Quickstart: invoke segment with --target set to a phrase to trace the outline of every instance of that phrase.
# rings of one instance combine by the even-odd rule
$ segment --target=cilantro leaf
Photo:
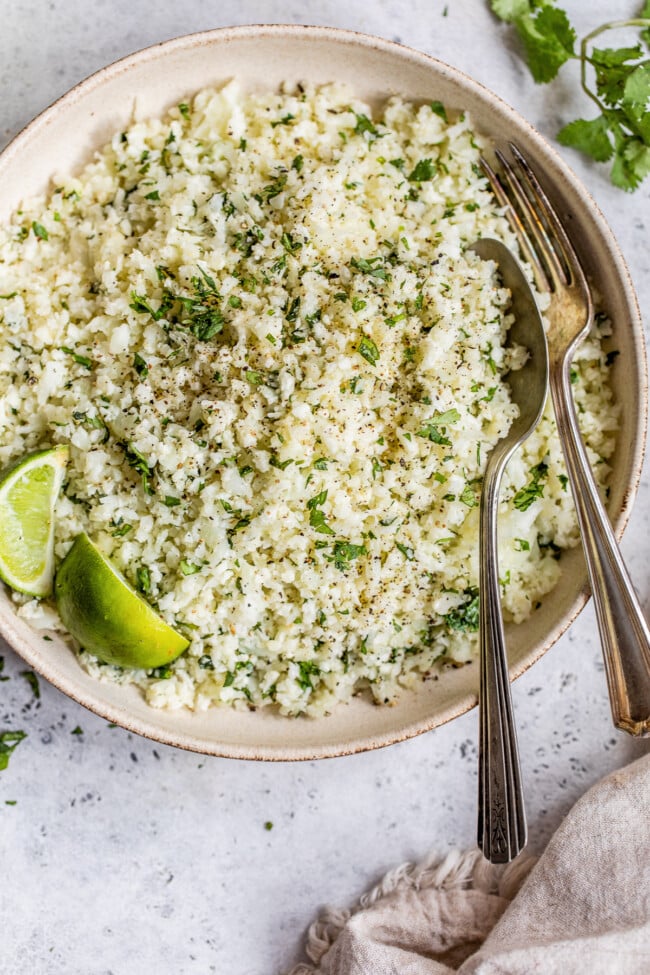
[[[533,6],[530,0],[491,0],[491,8],[495,15],[506,22],[511,22],[515,20],[519,17],[532,12]]]
[[[574,55],[574,46],[576,39],[576,34],[563,10],[549,6],[543,6],[535,15],[525,14],[516,18],[515,24],[525,49],[529,67],[535,81],[539,83],[549,82],[556,76],[560,67]]]
[[[644,108],[650,98],[650,62],[644,62],[636,67],[628,76],[625,82],[623,94],[623,101],[628,105],[638,105]]]
[[[618,187],[629,191],[637,188],[641,182],[650,172],[650,145],[646,144],[639,139],[631,138],[624,139],[617,148],[617,152],[611,173],[611,180]]]
[[[585,153],[595,160],[603,162],[611,158],[614,152],[614,148],[610,139],[609,130],[609,123],[605,117],[601,115],[591,120],[578,119],[567,124],[560,131],[557,137],[559,142],[563,145],[578,149]]]

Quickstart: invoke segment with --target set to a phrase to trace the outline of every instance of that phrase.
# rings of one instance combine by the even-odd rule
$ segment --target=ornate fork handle
[[[650,632],[618,547],[606,512],[600,497],[580,434],[571,391],[569,354],[559,361],[552,361],[549,375],[551,395],[578,518],[602,643],[609,693],[614,724],[632,735],[643,736],[650,734]]]
[[[484,500],[481,511],[480,551],[481,573],[480,627],[480,707],[478,844],[487,859],[494,863],[510,862],[525,847],[527,834],[523,793],[509,680],[499,591],[496,516],[501,476],[510,450],[506,455],[492,454],[485,473]]]

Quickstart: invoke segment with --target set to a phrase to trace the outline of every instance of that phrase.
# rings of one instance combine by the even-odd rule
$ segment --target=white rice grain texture
[[[153,707],[278,706],[282,713],[320,715],[364,688],[385,703],[445,662],[467,662],[477,650],[478,498],[487,454],[516,416],[503,375],[522,358],[505,348],[508,297],[494,269],[465,248],[482,234],[515,244],[477,166],[483,142],[466,115],[447,117],[439,103],[417,107],[392,98],[378,117],[341,87],[251,96],[232,85],[204,91],[160,120],[137,123],[106,146],[77,178],[65,180],[47,200],[30,201],[0,233],[0,369],[5,394],[0,405],[0,464],[41,446],[71,443],[70,473],[58,509],[56,555],[63,559],[77,533],[86,531],[169,623],[191,638],[190,649],[172,666],[149,674],[106,667],[78,648],[82,665],[100,679],[138,683]],[[576,523],[553,421],[548,411],[538,430],[510,464],[502,496],[500,527],[504,606],[510,618],[521,621],[560,578],[559,551],[577,541]],[[606,478],[617,425],[601,342],[608,323],[600,322],[575,364],[575,390],[582,428],[601,483]],[[33,625],[52,625],[53,607],[15,598]]]

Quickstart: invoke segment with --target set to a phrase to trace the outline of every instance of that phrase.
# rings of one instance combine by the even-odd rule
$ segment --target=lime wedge
[[[69,456],[67,444],[31,453],[0,475],[0,578],[12,588],[35,597],[44,597],[51,593],[54,573],[54,507],[60,490]]]
[[[128,583],[124,577],[93,544],[86,534],[79,534],[58,570],[55,582],[55,595],[58,611],[65,626],[84,648],[103,662],[129,668],[146,669],[156,668],[172,661],[187,648],[190,642],[168,626]]]

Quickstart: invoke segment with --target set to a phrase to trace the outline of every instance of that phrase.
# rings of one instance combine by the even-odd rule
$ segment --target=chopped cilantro
[[[324,514],[320,509],[327,499],[328,490],[324,489],[311,499],[307,501],[307,508],[310,513],[309,524],[319,533],[324,534],[333,535],[334,531],[326,522]]]
[[[464,590],[464,594],[467,598],[463,604],[457,607],[444,616],[446,624],[449,629],[460,631],[476,632],[479,627],[479,595],[477,587],[469,587]]]
[[[446,123],[448,120],[445,108],[442,102],[438,100],[435,100],[430,103],[430,108],[432,112],[442,118]]]
[[[273,467],[283,471],[288,467],[295,462],[293,458],[291,458],[281,461],[273,454],[272,454],[269,461],[270,465]]]
[[[173,670],[170,664],[164,664],[160,666],[151,670],[148,676],[158,679],[165,680],[170,678],[173,674]]]
[[[435,412],[431,418],[426,421],[422,429],[416,433],[417,435],[441,446],[451,446],[451,442],[446,436],[446,426],[457,422],[460,418],[459,412],[454,408],[444,412]]]
[[[305,690],[313,690],[314,688],[312,681],[312,677],[318,676],[320,673],[320,667],[313,661],[298,661],[299,675],[297,682],[300,687]]]
[[[388,273],[382,265],[382,256],[368,259],[364,258],[352,258],[350,262],[351,267],[374,278],[382,280],[388,280]]]
[[[277,120],[271,122],[271,127],[275,128],[281,125],[289,125],[296,118],[292,113],[287,113],[286,115]]]
[[[146,362],[140,354],[136,352],[134,358],[133,366],[136,371],[141,378],[146,378],[149,371],[148,366]]]
[[[475,507],[478,503],[475,492],[470,485],[466,485],[458,499],[469,508]]]
[[[513,501],[515,508],[522,511],[526,511],[533,503],[538,498],[543,497],[544,486],[542,482],[546,477],[548,473],[548,465],[542,462],[531,469],[530,473],[531,479],[529,483],[515,494]]]
[[[364,335],[361,340],[357,349],[360,355],[373,366],[375,366],[380,357],[379,349],[373,340]]]
[[[140,593],[147,595],[151,593],[151,577],[149,568],[145,566],[139,566],[136,571],[136,587]]]
[[[408,177],[409,182],[422,182],[432,180],[435,175],[436,170],[431,158],[420,159]]]
[[[75,352],[71,347],[62,346],[58,348],[63,352],[72,357],[74,361],[89,370],[93,369],[93,364],[91,359]]]
[[[288,253],[294,253],[302,248],[303,244],[299,241],[294,241],[293,236],[287,232],[282,233],[281,241],[282,245]]]
[[[179,565],[181,572],[183,576],[189,576],[197,573],[201,571],[201,566],[197,564],[188,561],[184,559],[181,559]]]
[[[127,462],[135,471],[141,475],[143,490],[146,495],[154,495],[154,490],[151,483],[153,472],[153,466],[150,466],[147,459],[134,445],[131,440],[127,443],[121,442],[117,445],[124,451]]]
[[[370,119],[364,114],[356,114],[356,124],[353,131],[358,135],[368,134],[368,142],[382,137],[382,135]]]
[[[47,241],[49,238],[49,234],[45,227],[36,221],[32,221],[32,229],[36,237],[41,240]]]
[[[413,548],[409,546],[396,541],[395,543],[396,547],[403,555],[407,561],[413,561],[415,557],[415,553]]]
[[[326,560],[334,563],[335,567],[341,571],[347,571],[350,567],[350,563],[362,555],[366,555],[367,551],[364,545],[358,545],[345,541],[336,541],[333,546],[333,552],[331,556],[325,555]]]

